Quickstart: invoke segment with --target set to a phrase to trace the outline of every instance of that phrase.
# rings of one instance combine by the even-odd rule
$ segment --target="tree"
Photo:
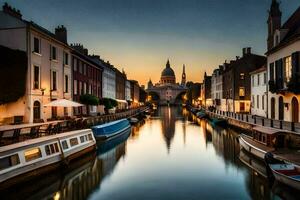
[[[116,100],[109,98],[103,98],[101,99],[100,99],[99,103],[100,105],[104,105],[106,113],[107,111],[108,113],[108,110],[118,106],[118,102]]]
[[[94,106],[99,105],[99,98],[93,95],[87,94],[83,94],[85,95],[81,95],[80,98],[80,102],[85,105],[86,105],[87,109],[87,114],[89,115],[90,113],[89,106],[93,105]]]

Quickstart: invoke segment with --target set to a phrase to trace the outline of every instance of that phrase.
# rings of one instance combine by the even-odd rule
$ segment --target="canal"
[[[174,107],[161,107],[148,119],[133,128],[130,135],[125,135],[99,146],[97,153],[85,157],[71,164],[68,169],[53,172],[28,183],[19,185],[1,192],[1,199],[38,199],[85,199],[94,200],[99,199],[103,200],[162,199],[174,200],[181,199],[246,199],[297,199],[296,192],[282,185],[276,183],[272,185],[267,181],[265,170],[263,163],[240,151],[237,140],[238,132],[231,129],[225,129],[211,126],[208,122],[198,120],[185,110]]]

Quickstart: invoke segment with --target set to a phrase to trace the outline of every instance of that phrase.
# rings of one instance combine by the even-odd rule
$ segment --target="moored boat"
[[[86,129],[82,130],[74,131],[34,139],[18,143],[0,147],[0,161],[1,165],[0,170],[0,182],[6,185],[10,185],[27,179],[35,175],[43,174],[60,166],[64,163],[68,163],[69,161],[79,157],[84,154],[95,149],[96,142],[91,130],[92,129]]]
[[[128,120],[126,119],[122,119],[120,120],[119,120],[104,124],[92,127],[93,133],[97,141],[98,140],[105,140],[109,138],[114,137],[120,134],[122,134],[127,130],[131,128],[131,126]]]
[[[212,125],[217,126],[226,126],[227,124],[227,120],[222,118],[211,118],[210,120],[212,124]]]
[[[252,136],[244,135],[246,134],[241,134],[239,137],[239,141],[240,147],[244,149],[255,156],[263,160],[265,156],[265,154],[269,152],[273,152],[276,148],[280,148],[284,147],[284,134],[281,132],[275,129],[268,128],[259,126],[255,126],[257,127],[253,127]]]
[[[138,123],[139,121],[139,119],[132,117],[128,119],[131,125],[132,123],[133,125]]]
[[[202,110],[198,112],[197,111],[196,116],[200,119],[202,119],[207,117],[207,115],[205,111]]]
[[[285,162],[285,161],[278,160],[273,157],[273,154],[269,153],[265,155],[265,161],[268,165],[269,169],[276,180],[287,185],[292,187],[298,190],[300,190],[300,167],[294,164]]]

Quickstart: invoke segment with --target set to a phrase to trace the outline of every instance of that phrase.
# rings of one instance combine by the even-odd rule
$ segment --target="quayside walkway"
[[[296,134],[300,134],[300,123],[283,121],[282,120],[278,120],[270,119],[258,116],[247,114],[228,112],[216,110],[212,112],[211,111],[207,111],[207,113],[211,115],[215,115],[222,118],[229,118],[254,125],[259,125],[267,127],[279,129],[291,132]]]
[[[101,124],[120,119],[132,117],[141,113],[149,109],[145,106],[144,106],[138,108],[132,109],[117,113],[99,116],[83,117],[76,117],[66,120],[58,120],[39,123],[32,123],[13,125],[6,125],[0,126],[0,146],[2,146],[40,137],[57,134],[70,131],[83,129],[88,128],[92,126]]]

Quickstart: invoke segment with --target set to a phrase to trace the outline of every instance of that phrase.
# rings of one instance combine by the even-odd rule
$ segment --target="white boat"
[[[298,190],[300,190],[300,168],[297,166],[293,164],[269,164],[269,166],[276,180],[287,185],[292,187]]]
[[[99,140],[105,140],[110,138],[115,137],[124,133],[129,129],[132,127],[127,119],[122,119],[120,120],[119,120],[104,124],[92,127],[93,133],[96,139]]]
[[[277,148],[281,148],[285,146],[284,135],[285,134],[275,129],[267,128],[258,126],[253,128],[252,136],[244,135],[246,134],[241,134],[239,137],[239,143],[241,148],[244,149],[255,156],[261,159],[264,159],[266,153],[271,152],[272,152]]]
[[[84,129],[60,134],[33,139],[18,143],[0,147],[0,183],[7,182],[8,185],[12,183],[21,181],[38,174],[42,174],[60,166],[64,163],[68,163],[69,161],[78,157],[90,151],[94,150],[96,146],[96,142],[91,129]]]

